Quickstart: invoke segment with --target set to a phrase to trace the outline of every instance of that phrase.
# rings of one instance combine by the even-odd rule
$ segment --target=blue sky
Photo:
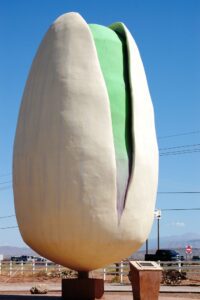
[[[1,38],[0,55],[0,189],[0,217],[14,214],[13,194],[11,184],[13,142],[20,103],[25,83],[32,60],[45,33],[52,22],[61,14],[72,11],[78,11],[88,23],[95,23],[107,25],[120,20],[126,24],[138,44],[145,68],[155,111],[157,134],[159,138],[159,148],[166,148],[200,143],[200,54],[200,0],[171,0],[165,1],[151,0],[109,1],[103,0],[99,1],[77,0],[69,1],[65,0],[0,0],[0,34]],[[160,156],[159,192],[180,191],[200,191],[200,152],[194,152],[189,154]],[[180,234],[191,232],[198,233],[200,226],[199,211],[176,212],[171,211],[162,213],[161,228],[161,236]],[[200,207],[200,194],[158,194],[156,208],[181,208]],[[18,229],[0,229],[0,245],[23,245]],[[15,217],[0,219],[0,228],[16,225]],[[196,133],[166,138],[161,138],[171,135],[190,132],[198,131]],[[156,229],[154,225],[150,237],[156,236]],[[176,151],[186,149],[177,147]],[[196,149],[200,148],[196,146],[189,149]]]

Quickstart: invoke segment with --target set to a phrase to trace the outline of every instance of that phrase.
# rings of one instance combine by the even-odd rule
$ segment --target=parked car
[[[13,262],[19,262],[21,259],[21,257],[17,256],[11,256],[11,259],[9,259]]]
[[[24,263],[36,261],[44,261],[45,259],[40,257],[34,256],[23,255],[21,256],[11,256],[11,261],[18,263],[24,262],[22,263]]]
[[[146,254],[145,256],[145,260],[148,261],[173,261],[184,260],[184,257],[179,254],[179,253],[174,250],[168,249],[158,249],[155,254]]]
[[[200,260],[200,256],[196,255],[195,254],[192,258],[192,261],[199,261]]]

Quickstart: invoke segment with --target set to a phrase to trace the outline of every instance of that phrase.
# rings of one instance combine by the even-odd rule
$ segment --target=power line
[[[176,191],[178,192],[174,191],[164,192],[166,191],[162,192],[158,192],[158,194],[200,194],[200,192],[198,191]]]
[[[159,210],[164,211],[196,211],[200,210],[200,208],[172,208],[162,209],[162,208]]]
[[[11,189],[13,187],[10,185],[8,186],[2,187],[1,186],[0,191],[8,189]]]
[[[17,226],[9,226],[7,227],[1,227],[0,229],[3,230],[7,229],[20,228]]]
[[[198,144],[193,144],[183,145],[172,147],[161,148],[159,149],[160,151],[173,149],[184,148],[189,148],[193,147],[191,148],[195,147],[200,146],[199,142]]]
[[[177,155],[182,155],[187,154],[196,153],[200,152],[200,148],[196,148],[198,149],[188,150],[190,149],[186,150],[174,151],[161,152],[160,155],[161,156]]]
[[[194,153],[200,152],[200,145],[199,143],[197,144],[189,144],[176,146],[170,147],[161,148],[159,149],[160,153],[160,156],[175,155],[180,155]],[[182,149],[180,150],[174,150],[176,149]],[[170,151],[171,150],[173,151]]]
[[[186,132],[169,135],[163,136],[158,137],[159,140],[162,139],[170,138],[180,136],[191,135],[195,134],[199,134],[200,132],[200,130],[195,130],[197,131]]]
[[[0,178],[10,176],[11,174],[12,173],[8,173],[6,174],[2,174],[1,173]]]
[[[9,180],[11,181],[0,182],[0,185],[11,183],[13,181]]]
[[[14,213],[13,215],[1,216],[0,215],[0,219],[2,219],[14,217],[16,216]]]

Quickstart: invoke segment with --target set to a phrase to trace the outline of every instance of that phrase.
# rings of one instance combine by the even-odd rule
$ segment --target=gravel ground
[[[51,300],[61,300],[61,294],[57,292],[48,293],[48,295],[38,296],[34,296],[28,295],[25,293],[22,295],[12,292],[12,293],[5,292],[0,294],[0,300],[30,300],[34,298],[38,300],[42,300],[46,299]],[[200,294],[196,294],[186,293],[187,294],[180,293],[182,294],[174,293],[163,293],[159,295],[159,300],[179,300],[183,299],[185,300],[196,299],[200,299]],[[102,299],[103,300],[133,300],[132,294],[129,292],[107,292]]]

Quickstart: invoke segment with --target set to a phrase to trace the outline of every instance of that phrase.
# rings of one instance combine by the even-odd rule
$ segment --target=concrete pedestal
[[[100,299],[103,297],[104,291],[104,281],[101,279],[83,278],[80,278],[76,279],[63,279],[62,282],[62,299],[69,300],[91,300]]]
[[[159,294],[160,285],[162,272],[162,268],[159,266],[154,262],[130,262],[130,269],[129,278],[131,282],[132,286],[134,300],[158,300]]]

